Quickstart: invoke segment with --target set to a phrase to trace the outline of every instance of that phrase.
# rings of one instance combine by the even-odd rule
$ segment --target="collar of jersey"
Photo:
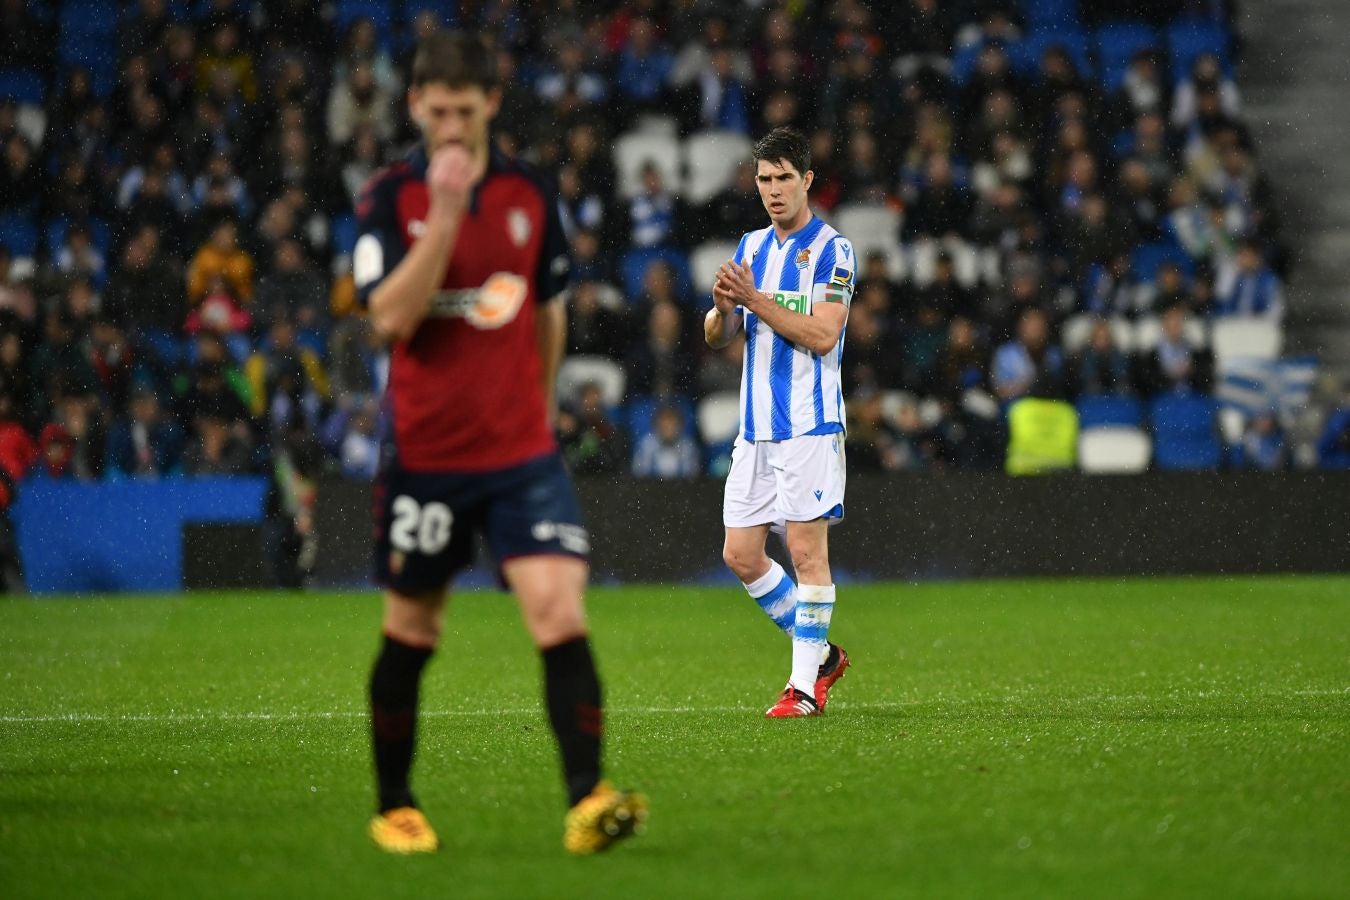
[[[781,241],[778,240],[776,230],[771,224],[770,229],[770,233],[776,245],[780,249],[790,241],[803,236],[810,232],[813,238],[815,232],[823,225],[823,221],[813,213],[808,222],[796,231],[789,234]]]

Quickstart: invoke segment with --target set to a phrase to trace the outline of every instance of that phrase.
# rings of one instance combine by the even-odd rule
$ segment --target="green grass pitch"
[[[616,782],[646,789],[654,806],[648,834],[600,858],[570,859],[560,848],[562,800],[553,745],[539,699],[539,666],[508,597],[484,592],[456,597],[444,646],[427,674],[416,789],[446,848],[432,857],[401,859],[378,854],[363,835],[372,802],[363,689],[377,639],[376,594],[250,594],[0,602],[0,897],[766,897],[1350,897],[1350,578],[1079,580],[842,587],[833,635],[856,660],[823,719],[768,722],[760,717],[787,675],[790,645],[739,590],[678,587],[595,589],[588,600],[609,709],[607,762]]]

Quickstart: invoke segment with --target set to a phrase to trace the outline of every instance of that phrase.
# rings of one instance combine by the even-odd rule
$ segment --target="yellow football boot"
[[[600,781],[592,791],[567,812],[564,824],[564,846],[571,854],[588,855],[604,850],[617,841],[643,832],[648,815],[648,801],[644,794],[616,790],[606,781]]]
[[[386,852],[404,854],[435,852],[439,846],[438,838],[423,814],[415,807],[400,807],[380,814],[373,818],[369,826],[369,834],[376,844]]]

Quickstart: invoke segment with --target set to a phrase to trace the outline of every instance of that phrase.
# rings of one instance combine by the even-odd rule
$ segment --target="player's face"
[[[772,162],[761,160],[757,162],[756,183],[762,203],[775,225],[786,230],[795,230],[806,216],[807,194],[813,179],[813,172],[809,170],[803,175],[787,160]]]
[[[432,82],[409,90],[408,98],[410,114],[420,130],[429,155],[444,146],[459,144],[475,156],[485,149],[488,141],[488,125],[500,109],[501,95],[499,90],[486,91],[477,86],[454,88],[438,82]]]

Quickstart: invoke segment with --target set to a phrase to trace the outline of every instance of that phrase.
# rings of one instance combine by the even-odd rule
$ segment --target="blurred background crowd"
[[[1350,411],[1333,409],[1300,428],[1317,363],[1280,355],[1289,259],[1276,202],[1243,112],[1234,10],[1222,0],[935,0],[520,2],[509,0],[138,0],[131,2],[0,0],[0,460],[7,477],[99,479],[272,471],[278,460],[368,480],[377,468],[386,355],[357,306],[350,273],[354,199],[367,178],[415,142],[402,99],[417,37],[445,27],[481,28],[494,39],[505,100],[494,132],[502,149],[554,172],[575,264],[559,435],[574,470],[679,479],[723,471],[734,426],[742,344],[711,353],[698,336],[714,270],[743,232],[765,226],[748,157],[750,140],[772,126],[795,125],[812,139],[815,210],[853,240],[862,260],[843,353],[853,469],[893,471],[1005,465],[1009,405],[1026,396],[1070,403],[1081,426],[1133,430],[1158,440],[1152,463],[1165,468],[1350,466]],[[1175,423],[1192,443],[1164,450],[1166,423]]]

